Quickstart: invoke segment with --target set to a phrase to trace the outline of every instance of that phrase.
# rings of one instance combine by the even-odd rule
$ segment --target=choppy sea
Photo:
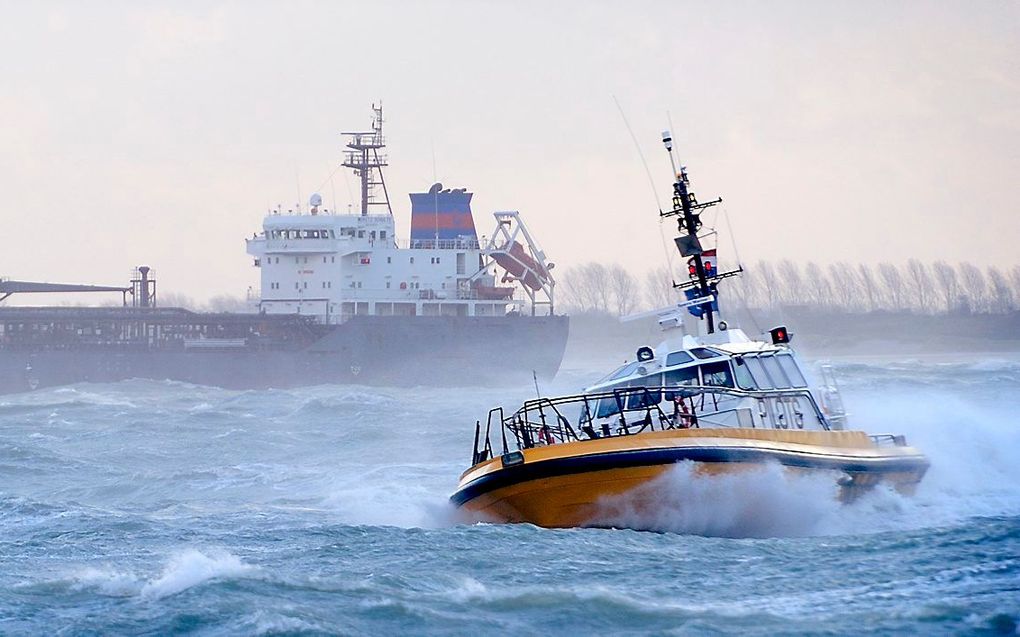
[[[790,485],[778,472],[692,483],[679,465],[656,533],[621,530],[546,530],[527,525],[459,525],[446,501],[469,460],[474,421],[495,403],[514,405],[535,388],[385,389],[330,385],[290,391],[237,392],[175,383],[140,381],[71,387],[0,397],[0,634],[159,634],[235,635],[264,634],[580,634],[837,634],[1016,634],[1020,615],[1020,364],[1010,359],[941,363],[904,360],[836,365],[853,426],[870,431],[904,433],[930,456],[932,467],[914,498],[880,490],[846,506]],[[574,391],[597,372],[567,368],[546,391]]]

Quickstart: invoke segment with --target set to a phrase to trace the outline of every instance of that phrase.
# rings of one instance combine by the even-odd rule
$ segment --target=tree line
[[[719,284],[722,302],[730,306],[764,309],[796,306],[838,312],[905,311],[928,314],[1002,314],[1020,310],[1020,265],[1005,269],[992,266],[983,269],[966,262],[953,265],[941,260],[928,263],[912,258],[902,265],[883,261],[878,264],[838,262],[825,266],[811,261],[803,265],[790,260],[760,261],[746,268],[741,276],[726,279]],[[559,278],[558,289],[561,307],[574,313],[608,314],[622,316],[646,309],[663,307],[676,303],[682,295],[672,288],[672,283],[688,280],[672,276],[665,266],[648,272],[640,279],[619,265],[590,262],[564,269]]]

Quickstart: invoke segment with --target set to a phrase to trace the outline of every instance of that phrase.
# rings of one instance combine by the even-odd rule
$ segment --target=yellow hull
[[[691,429],[656,432],[538,447],[487,460],[465,471],[451,500],[474,519],[498,522],[527,522],[546,527],[604,526],[607,501],[625,501],[632,512],[652,511],[659,505],[653,488],[641,488],[663,477],[678,462],[691,461],[695,476],[734,474],[777,462],[790,473],[830,475],[841,499],[848,500],[882,482],[909,493],[922,478],[929,464],[922,454],[907,446],[877,446],[864,432],[745,429]]]

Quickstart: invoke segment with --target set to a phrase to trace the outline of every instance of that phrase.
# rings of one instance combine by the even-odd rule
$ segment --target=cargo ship
[[[214,313],[159,306],[154,270],[139,266],[128,286],[97,286],[0,279],[0,394],[83,382],[112,382],[134,378],[178,381],[236,389],[280,388],[339,383],[398,385],[476,384],[554,376],[566,347],[568,317],[556,313],[554,268],[517,211],[495,211],[490,235],[478,235],[471,209],[472,192],[436,183],[425,191],[411,194],[410,238],[398,239],[383,170],[387,166],[382,107],[374,105],[371,131],[343,133],[347,141],[341,166],[353,170],[361,185],[360,211],[348,210],[344,215],[323,206],[321,195],[312,194],[306,209],[270,210],[246,247],[260,273],[261,288],[252,301],[250,312]],[[12,306],[10,296],[42,293],[119,293],[120,306]]]

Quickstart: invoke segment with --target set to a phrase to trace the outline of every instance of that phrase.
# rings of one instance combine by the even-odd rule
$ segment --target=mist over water
[[[865,627],[895,633],[1015,633],[1020,605],[1020,364],[1011,360],[943,363],[905,360],[837,365],[852,425],[870,431],[903,433],[929,456],[933,466],[912,499],[881,489],[845,507],[831,499],[832,485],[812,478],[788,480],[776,466],[719,478],[692,477],[689,465],[676,465],[658,484],[664,507],[652,524],[660,533],[587,529],[550,531],[526,525],[459,525],[447,500],[469,460],[474,421],[498,402],[509,407],[534,394],[534,388],[387,389],[331,386],[288,391],[238,392],[166,382],[132,381],[110,385],[81,385],[0,399],[0,634],[200,631],[205,634],[546,632],[587,633],[858,633]],[[574,392],[604,369],[566,368],[543,392]],[[626,522],[626,506],[615,512]]]

